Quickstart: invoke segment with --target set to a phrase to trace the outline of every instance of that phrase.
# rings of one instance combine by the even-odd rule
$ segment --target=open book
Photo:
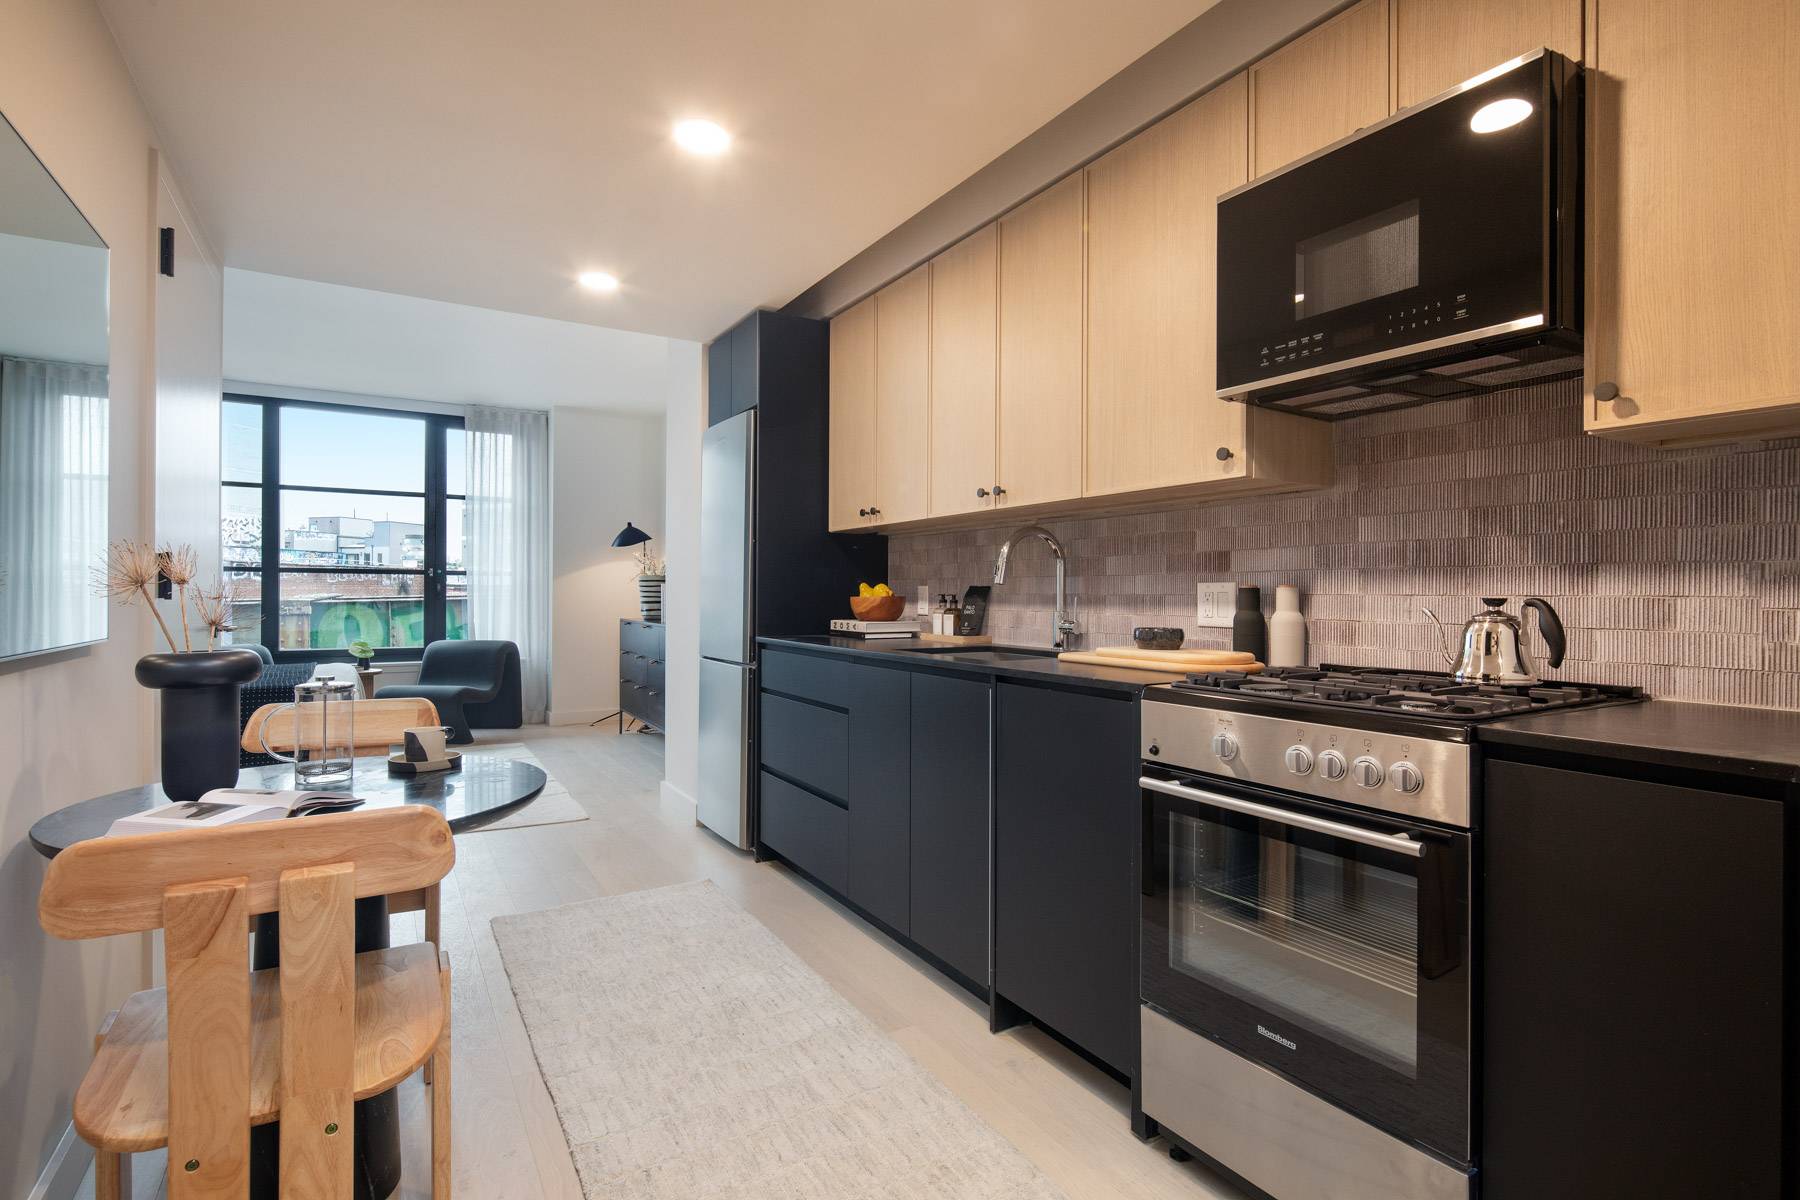
[[[173,803],[116,819],[105,836],[120,836],[199,828],[211,828],[332,810],[346,810],[362,804],[362,800],[346,792],[248,789],[232,788],[208,791],[199,800]]]

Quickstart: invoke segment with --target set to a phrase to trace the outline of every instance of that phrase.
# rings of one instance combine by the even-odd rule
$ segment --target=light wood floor
[[[989,1035],[984,1011],[962,990],[781,866],[758,863],[694,824],[691,808],[661,800],[662,738],[604,729],[534,727],[485,739],[525,742],[588,812],[589,821],[458,836],[458,863],[443,888],[443,940],[453,963],[455,1191],[462,1200],[581,1200],[580,1188],[551,1102],[540,1077],[488,922],[494,917],[703,878],[712,878],[1039,1166],[1074,1200],[1241,1200],[1242,1193],[1196,1163],[1175,1164],[1161,1141],[1142,1145],[1129,1132],[1127,1091],[1033,1028]],[[419,1200],[429,1197],[428,1107],[417,1076],[401,1085],[405,1178],[397,1197]],[[140,1156],[134,1174],[136,1200],[163,1197],[161,1154]],[[396,942],[420,936],[415,915],[395,919]]]

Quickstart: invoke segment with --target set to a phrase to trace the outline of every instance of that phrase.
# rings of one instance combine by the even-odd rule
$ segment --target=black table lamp
[[[650,541],[652,537],[628,521],[627,525],[613,540],[611,545],[616,548],[621,548],[637,546]]]

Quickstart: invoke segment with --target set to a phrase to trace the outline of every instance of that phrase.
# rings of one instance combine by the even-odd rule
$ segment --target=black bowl
[[[1136,648],[1146,650],[1175,650],[1181,647],[1185,638],[1185,631],[1178,627],[1156,627],[1146,626],[1133,629],[1133,638]]]

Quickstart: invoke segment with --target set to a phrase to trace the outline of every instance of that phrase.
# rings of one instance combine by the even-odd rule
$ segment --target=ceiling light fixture
[[[580,285],[591,291],[607,293],[616,292],[620,287],[620,282],[618,278],[606,272],[594,271],[587,271],[579,274],[577,278]]]
[[[731,144],[732,136],[717,123],[702,119],[686,119],[677,122],[673,128],[673,137],[677,144],[690,153],[703,156],[716,156],[725,152]]]
[[[1481,107],[1471,116],[1470,127],[1474,132],[1482,134],[1495,132],[1523,122],[1533,113],[1534,107],[1530,101],[1520,98],[1508,98],[1494,101]]]

